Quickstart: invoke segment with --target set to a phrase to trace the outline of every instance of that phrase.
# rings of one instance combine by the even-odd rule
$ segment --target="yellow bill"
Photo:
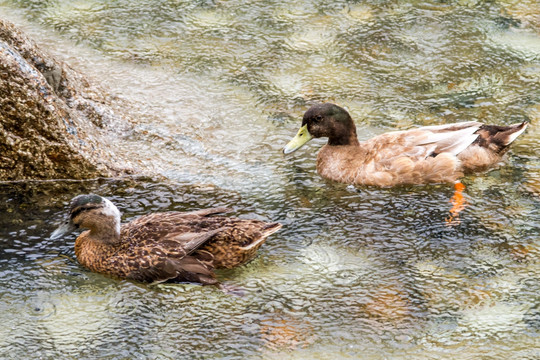
[[[293,152],[297,150],[313,138],[312,136],[307,129],[307,124],[303,126],[302,126],[299,130],[295,137],[284,147],[283,152],[284,154],[288,154]]]

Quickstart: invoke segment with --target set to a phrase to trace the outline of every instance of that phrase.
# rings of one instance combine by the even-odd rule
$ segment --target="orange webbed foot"
[[[454,185],[454,190],[455,188],[454,194],[450,200],[452,207],[449,212],[449,216],[445,220],[447,226],[451,226],[458,225],[461,221],[459,218],[459,213],[467,206],[467,202],[464,196],[463,192],[466,188],[464,184],[458,181]]]

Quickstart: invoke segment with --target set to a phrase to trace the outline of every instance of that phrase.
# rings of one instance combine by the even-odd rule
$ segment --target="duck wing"
[[[215,235],[224,230],[224,228],[219,228],[214,230],[204,232],[194,233],[190,232],[182,233],[171,233],[166,235],[163,240],[160,244],[166,244],[173,250],[178,249],[182,249],[186,256],[190,254],[201,246],[211,238]]]
[[[183,281],[200,283],[206,285],[217,284],[218,282],[213,271],[214,267],[209,263],[197,258],[193,256],[186,256],[180,259],[166,258],[162,258],[154,262],[151,266],[139,268],[130,272],[126,278],[135,281],[155,284],[171,280],[179,282]]]
[[[389,132],[375,137],[363,143],[362,146],[365,152],[363,155],[365,163],[368,163],[373,160],[384,164],[387,160],[391,161],[396,158],[405,157],[409,158],[414,161],[419,161],[445,152],[455,156],[464,150],[474,142],[478,136],[477,132],[483,124],[476,122],[465,122],[453,124],[437,126],[428,126],[410,130]]]
[[[483,124],[473,121],[467,122],[436,126],[428,126],[406,132],[410,134],[409,140],[412,145],[429,147],[433,151],[427,156],[435,156],[443,152],[448,152],[454,155],[458,155],[475,141],[479,135],[477,131],[481,128]]]
[[[229,210],[225,208],[214,208],[212,209],[206,209],[189,212],[173,212],[155,213],[142,216],[126,224],[122,225],[121,230],[121,238],[132,243],[137,243],[143,240],[147,242],[154,242],[158,244],[166,240],[171,239],[183,243],[188,240],[193,241],[193,235],[206,233],[208,230],[195,225],[205,217],[211,215]]]
[[[390,132],[375,137],[361,144],[358,151],[344,157],[351,161],[342,162],[346,170],[344,174],[332,177],[331,171],[336,170],[331,166],[326,166],[328,177],[344,182],[382,186],[390,186],[398,184],[413,184],[454,181],[459,176],[460,164],[457,155],[462,152],[474,142],[479,136],[477,132],[483,124],[474,121],[438,126],[429,126],[403,131]]]
[[[197,210],[188,212],[177,213],[180,215],[183,216],[198,216],[205,217],[211,215],[222,213],[231,212],[232,210],[228,208],[224,207],[216,207],[218,208],[213,208]]]
[[[214,258],[212,254],[202,250],[193,255],[191,254],[215,235],[223,230],[221,228],[214,230],[201,233],[172,233],[167,235],[158,243],[150,243],[147,248],[143,246],[132,252],[132,258],[138,260],[140,265],[126,276],[129,279],[141,282],[159,283],[170,280],[181,281],[197,282],[205,285],[217,283],[214,273]]]
[[[204,284],[217,284],[214,273],[213,255],[202,250],[192,254],[214,236],[224,230],[220,228],[210,230],[200,229],[196,232],[192,232],[185,222],[186,218],[183,213],[166,213],[152,214],[141,217],[122,227],[122,237],[125,241],[127,248],[128,263],[136,264],[128,274],[127,278],[135,281],[155,283],[163,282],[168,280],[198,282]]]

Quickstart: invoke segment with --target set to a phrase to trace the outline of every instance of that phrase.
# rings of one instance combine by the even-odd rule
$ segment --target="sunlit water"
[[[482,1],[422,2],[228,1],[218,2],[166,1],[5,1],[0,1],[0,16],[18,24],[44,47],[106,88],[112,94],[134,105],[125,111],[138,119],[132,129],[117,138],[118,149],[168,179],[159,181],[146,178],[81,181],[24,182],[0,184],[0,358],[30,358],[208,358],[379,359],[384,358],[539,359],[540,305],[540,163],[537,155],[540,150],[540,5],[535,1]],[[90,273],[77,263],[73,250],[74,235],[53,241],[47,237],[63,217],[66,203],[76,194],[92,192],[107,196],[121,208],[124,222],[151,211],[188,210],[214,206],[231,206],[236,216],[283,222],[283,229],[270,237],[253,263],[217,274],[222,282],[244,290],[245,296],[228,295],[215,288],[190,285],[146,286]],[[453,189],[447,185],[399,187],[392,189],[358,188],[323,181],[315,172],[315,154],[322,141],[316,141],[286,158],[279,151],[298,128],[301,115],[313,101],[333,101],[348,108],[356,121],[361,140],[389,130],[475,119],[502,125],[529,119],[533,125],[519,138],[502,168],[464,179],[466,207],[455,226],[446,226]]]

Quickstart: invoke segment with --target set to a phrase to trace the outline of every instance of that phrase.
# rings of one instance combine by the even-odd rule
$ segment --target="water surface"
[[[118,149],[164,176],[166,180],[142,178],[0,183],[0,323],[0,358],[219,358],[378,359],[387,358],[534,359],[540,357],[538,342],[540,327],[540,174],[538,121],[540,116],[540,7],[536,1],[365,1],[98,1],[0,1],[0,16],[18,24],[40,44],[133,107],[121,110],[137,118],[134,127],[117,138]],[[217,274],[224,283],[245,290],[243,298],[226,294],[214,288],[184,284],[152,287],[90,273],[77,263],[73,250],[74,235],[52,241],[47,237],[62,219],[67,202],[77,194],[90,192],[107,196],[120,207],[124,222],[151,211],[190,210],[214,206],[230,206],[236,216],[283,222],[283,230],[270,237],[257,258],[247,266]],[[315,172],[315,153],[323,142],[315,141],[286,158],[279,151],[299,127],[301,114],[316,101],[333,101],[347,108],[357,123],[360,140],[391,130],[474,119],[500,125],[529,120],[533,126],[517,140],[503,167],[463,179],[467,205],[456,225],[446,226],[453,189],[450,185],[405,186],[388,189],[348,186],[324,181]]]

